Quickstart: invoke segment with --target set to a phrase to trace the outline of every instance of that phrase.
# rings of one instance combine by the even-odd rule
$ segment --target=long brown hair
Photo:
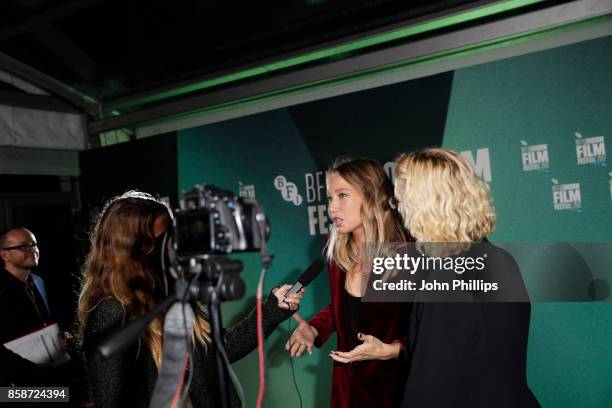
[[[338,159],[328,168],[326,176],[328,184],[331,176],[338,175],[355,188],[359,190],[363,196],[363,204],[360,209],[364,230],[365,240],[369,248],[374,249],[374,256],[382,256],[383,243],[400,242],[405,242],[408,236],[403,226],[399,215],[392,205],[394,191],[393,185],[380,164],[376,161],[362,158],[352,159]],[[361,261],[359,243],[353,242],[349,234],[339,234],[332,224],[326,253],[329,260],[333,261],[346,271],[351,272],[353,266]]]
[[[83,267],[82,285],[79,297],[78,315],[81,333],[85,328],[89,314],[103,298],[112,297],[119,301],[126,311],[126,319],[134,319],[151,310],[163,299],[164,290],[161,272],[155,265],[156,261],[154,256],[156,245],[153,229],[155,220],[161,216],[173,217],[167,206],[149,194],[136,191],[130,191],[108,201],[98,217],[91,235],[91,248]],[[158,317],[150,324],[143,336],[144,343],[151,352],[157,367],[161,365],[162,339],[162,318]],[[198,310],[194,333],[196,338],[203,344],[210,340],[210,326],[203,316],[202,311]]]

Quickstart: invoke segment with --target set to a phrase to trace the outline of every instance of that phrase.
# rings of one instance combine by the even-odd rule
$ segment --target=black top
[[[527,345],[530,320],[530,302],[485,302],[474,300],[462,302],[417,302],[411,312],[408,344],[405,355],[409,369],[402,405],[407,408],[434,407],[441,408],[452,407],[489,408],[539,407],[538,402],[527,385],[526,374]],[[494,275],[503,277],[510,282],[523,282],[515,260],[502,249],[489,245],[487,249],[488,257],[487,265],[495,265]],[[483,275],[489,276],[486,267]],[[527,295],[523,285],[525,300]],[[518,290],[515,283],[513,290]]]
[[[362,298],[353,296],[344,288],[343,295],[343,302],[342,304],[344,312],[345,332],[347,333],[348,345],[350,351],[361,343],[357,337],[359,330],[359,308]]]
[[[114,298],[108,298],[101,301],[90,314],[84,332],[84,347],[91,388],[96,408],[148,407],[155,385],[157,370],[151,354],[140,340],[123,352],[104,361],[94,350],[95,345],[109,333],[125,324],[125,312],[121,303]],[[217,386],[216,366],[210,352],[198,343],[194,349],[193,376],[189,395],[194,408],[213,406],[213,396],[216,392]],[[257,347],[256,322],[256,311],[254,308],[246,318],[233,327],[224,331],[225,347],[229,361],[234,362],[244,357]],[[277,305],[275,296],[270,295],[262,304],[263,318],[263,327],[266,338],[279,323],[290,316],[291,312],[280,309]],[[239,406],[239,398],[230,381],[230,400],[232,408]]]

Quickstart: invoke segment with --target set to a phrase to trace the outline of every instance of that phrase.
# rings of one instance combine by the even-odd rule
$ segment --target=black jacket
[[[90,314],[84,332],[84,347],[90,384],[96,408],[127,407],[148,407],[155,385],[157,370],[151,353],[140,341],[130,347],[123,353],[103,361],[93,349],[97,342],[114,330],[124,325],[124,308],[115,298],[107,298],[100,302]],[[189,392],[190,398],[194,408],[214,406],[213,397],[217,387],[217,379],[216,368],[211,353],[198,344],[195,349],[193,377]],[[256,314],[254,308],[244,320],[224,332],[225,348],[230,362],[234,362],[242,358],[257,347],[256,324]],[[275,296],[269,296],[262,305],[264,334],[268,336],[280,323],[292,314],[277,307]],[[230,383],[230,400],[233,407],[239,406],[239,400],[236,392]]]
[[[472,300],[458,302],[416,302],[411,313],[408,348],[405,353],[409,370],[402,405],[406,408],[434,407],[439,408],[455,407],[484,408],[517,408],[539,407],[538,402],[527,385],[526,374],[527,345],[530,320],[530,305],[529,301],[515,302],[501,302],[475,294]],[[489,245],[487,251],[489,268],[479,276],[495,281],[510,282],[513,293],[505,293],[507,297],[528,299],[517,264],[511,256],[500,248]],[[520,287],[524,291],[523,296],[517,292]]]
[[[43,328],[44,324],[37,313],[35,308],[25,292],[24,283],[0,266],[0,386],[7,386],[11,384],[22,386],[41,386],[53,384],[53,369],[42,367],[23,358],[4,347],[2,344]]]
[[[0,344],[2,344],[40,329],[44,327],[45,322],[38,314],[34,305],[26,293],[24,283],[0,266]],[[44,310],[44,312],[47,318],[48,310]],[[37,295],[42,299],[41,295]]]

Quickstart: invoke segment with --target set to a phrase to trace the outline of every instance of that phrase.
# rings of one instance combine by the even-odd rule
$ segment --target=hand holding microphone
[[[273,288],[273,293],[277,299],[278,303],[278,307],[285,310],[297,310],[301,299],[306,290],[305,287],[300,288],[297,292],[289,293],[293,285],[286,284],[274,289]]]
[[[306,286],[311,283],[322,270],[324,266],[323,260],[317,259],[312,263],[298,279],[298,282],[293,285],[284,285],[272,291],[277,298],[279,307],[286,310],[297,310],[301,299],[306,290]]]
[[[298,282],[293,285],[288,292],[286,296],[289,296],[300,291],[303,287],[304,288],[314,280],[322,270],[324,267],[324,263],[320,259],[316,259],[305,271],[298,279]]]

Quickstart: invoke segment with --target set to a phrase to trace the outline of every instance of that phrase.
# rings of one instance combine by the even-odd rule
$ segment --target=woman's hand
[[[312,354],[312,349],[315,340],[318,335],[317,330],[306,322],[303,318],[296,313],[292,317],[298,322],[298,326],[291,337],[286,344],[285,350],[290,350],[291,357],[297,356],[300,357],[304,350],[307,350],[309,354]]]
[[[296,293],[286,296],[287,292],[291,289],[292,285],[286,284],[274,289],[273,288],[273,293],[277,299],[278,307],[285,310],[297,310],[301,299],[307,288],[302,288]]]
[[[341,363],[349,363],[357,361],[370,360],[386,360],[398,357],[401,350],[401,344],[399,341],[389,344],[383,342],[377,338],[371,335],[365,335],[359,332],[358,339],[364,342],[348,352],[332,351],[329,356],[334,360]]]

